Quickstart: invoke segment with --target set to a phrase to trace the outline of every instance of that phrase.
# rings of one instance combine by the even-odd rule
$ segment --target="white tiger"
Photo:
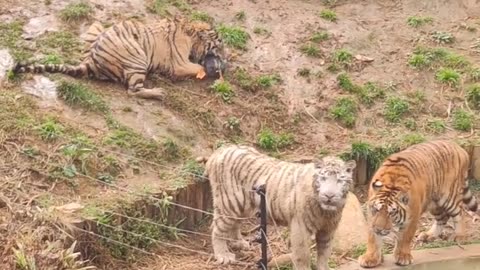
[[[352,160],[346,162],[336,157],[328,156],[312,163],[303,164],[283,161],[262,154],[253,148],[245,146],[230,145],[219,148],[208,158],[197,159],[206,163],[205,177],[208,177],[212,188],[214,213],[212,228],[212,245],[217,262],[225,264],[235,261],[235,255],[229,251],[226,238],[235,239],[231,245],[243,248],[249,248],[248,242],[242,239],[240,231],[241,223],[235,217],[249,217],[259,210],[260,196],[250,190],[265,183],[268,214],[278,225],[289,226],[291,235],[290,240],[292,251],[291,258],[297,270],[305,270],[310,269],[310,259],[309,244],[311,236],[315,235],[317,250],[317,270],[329,270],[327,262],[332,250],[330,246],[334,233],[338,226],[352,180],[353,170],[356,166],[356,162]]]

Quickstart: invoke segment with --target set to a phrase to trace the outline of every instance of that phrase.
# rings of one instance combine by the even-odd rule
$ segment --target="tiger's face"
[[[195,30],[192,32],[196,33],[196,40],[192,47],[191,57],[195,63],[196,62],[204,66],[206,72],[209,77],[218,78],[225,72],[227,62],[226,59],[226,54],[224,44],[217,31],[210,26],[210,24],[203,22],[195,22],[192,26]]]
[[[405,226],[405,223],[408,219],[408,213],[409,193],[403,190],[386,185],[380,180],[373,180],[370,189],[371,194],[373,194],[369,200],[368,205],[371,216],[371,228],[378,236],[387,236],[390,232],[395,231]]]
[[[314,187],[318,194],[318,198],[321,208],[328,211],[337,211],[342,209],[345,204],[347,195],[353,180],[353,171],[356,166],[356,162],[352,160],[346,162],[336,157],[325,157],[321,160],[316,162],[315,165],[317,171],[315,175],[314,183]]]

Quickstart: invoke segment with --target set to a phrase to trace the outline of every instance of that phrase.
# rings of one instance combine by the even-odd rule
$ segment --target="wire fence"
[[[125,193],[134,195],[143,198],[147,197],[158,202],[163,203],[166,201],[153,196],[149,193],[134,191],[112,183],[106,182],[82,173],[76,172],[77,176],[85,178],[103,185],[105,185]],[[103,213],[109,213],[131,220],[135,220],[139,222],[143,222],[169,229],[174,229],[178,231],[196,235],[210,237],[210,234],[202,233],[170,226],[149,220],[130,216],[109,210],[103,209]],[[213,254],[197,250],[190,249],[185,247],[161,241],[138,233],[127,231],[111,225],[103,223],[100,223],[104,226],[113,228],[134,235],[162,245],[181,249],[187,251],[196,253],[200,255],[205,255],[212,256]],[[192,211],[198,212],[203,214],[228,218],[238,220],[250,220],[254,217],[240,217],[229,215],[223,215],[217,214],[193,207],[169,201],[168,204]],[[76,228],[79,230],[103,239],[110,242],[124,246],[149,255],[157,255],[151,252],[126,244],[114,239],[109,238],[81,228]],[[107,149],[102,149],[103,151],[137,160],[172,171],[177,170],[175,168],[143,159],[116,151],[114,151]],[[55,164],[33,156],[28,156],[46,165],[60,169],[64,168],[64,164]],[[266,237],[269,250],[273,257],[273,250],[270,243]],[[241,187],[244,191],[256,193],[254,190],[248,190],[243,187]],[[230,241],[235,241],[236,239],[227,238],[223,237],[222,239]],[[198,177],[200,176],[195,173],[185,172],[193,176]],[[280,236],[276,223],[274,223],[275,229],[278,235]],[[69,178],[61,176],[55,176],[68,181]],[[16,149],[22,154],[25,154],[20,149]],[[48,175],[50,174],[47,172],[39,172]],[[90,220],[98,223],[98,220]],[[72,198],[64,198],[68,200]],[[271,218],[274,220],[272,215]],[[271,211],[269,211],[271,216]]]

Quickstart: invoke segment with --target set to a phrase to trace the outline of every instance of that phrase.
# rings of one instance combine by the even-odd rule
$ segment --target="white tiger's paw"
[[[240,250],[247,251],[251,249],[250,245],[248,241],[241,239],[243,240],[239,240],[231,242],[230,245],[233,250]]]
[[[221,254],[215,255],[216,263],[219,264],[227,264],[231,263],[235,261],[235,254],[234,254],[230,252],[226,252]]]

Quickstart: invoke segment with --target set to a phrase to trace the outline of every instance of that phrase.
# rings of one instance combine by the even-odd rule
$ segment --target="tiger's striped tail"
[[[45,73],[43,72],[52,73],[60,73],[68,75],[74,77],[80,77],[88,75],[89,69],[86,64],[82,64],[75,66],[68,65],[62,64],[33,64],[17,63],[17,64],[12,71],[15,73]]]
[[[478,204],[476,199],[473,195],[471,191],[468,186],[468,180],[466,180],[465,185],[465,186],[463,189],[463,202],[467,207],[470,211],[475,212],[478,210]]]

